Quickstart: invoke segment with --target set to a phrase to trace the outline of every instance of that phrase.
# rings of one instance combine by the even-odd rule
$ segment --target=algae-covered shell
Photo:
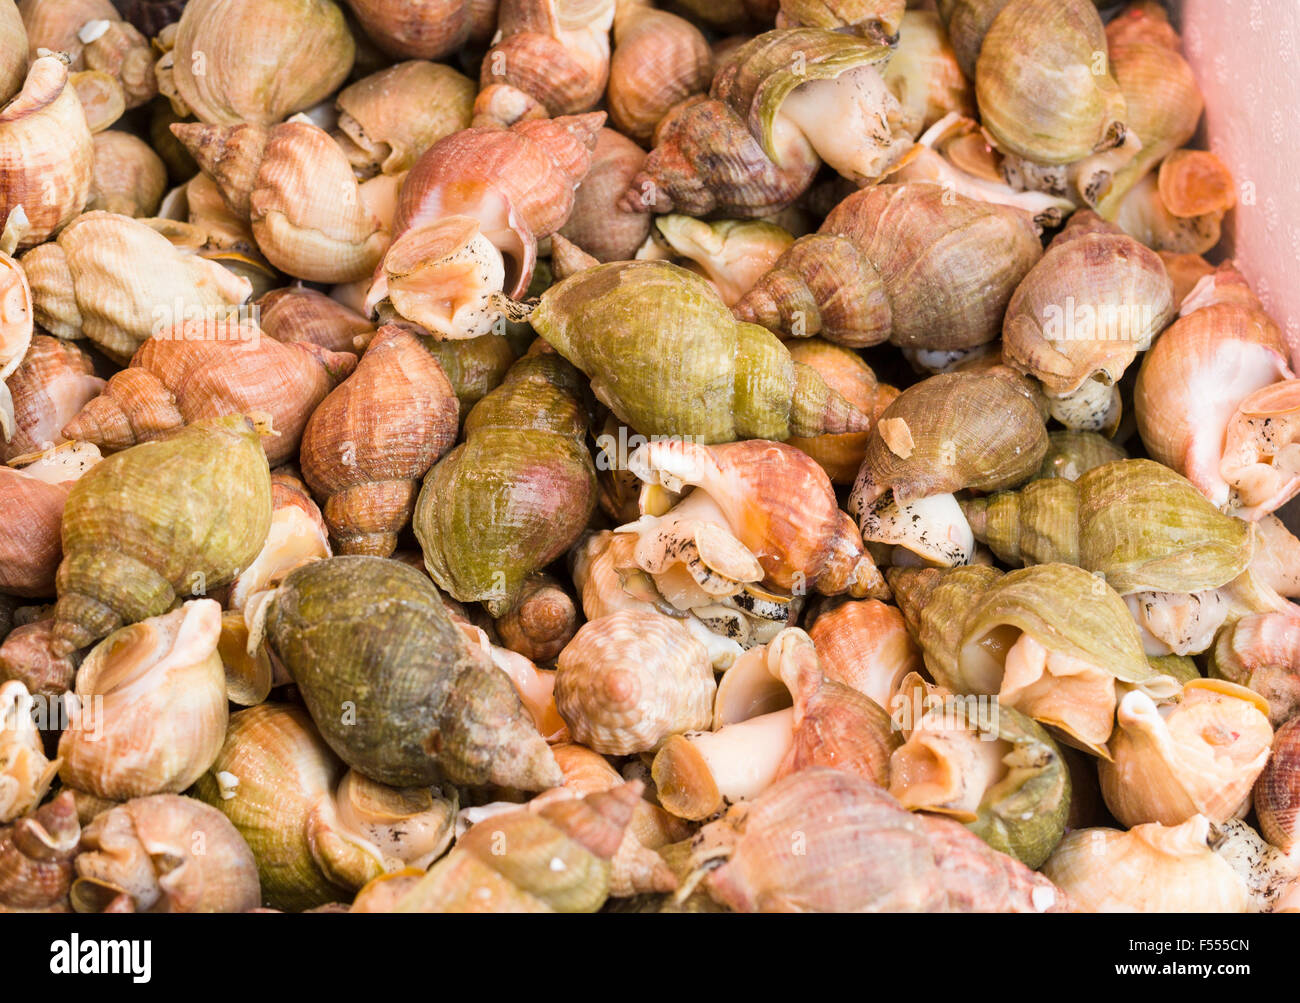
[[[1106,464],[1087,472],[1076,483],[1080,491],[1079,540],[1081,566],[1103,575],[1108,585],[1122,595],[1143,591],[1194,592],[1225,585],[1246,569],[1253,553],[1253,537],[1249,523],[1223,514],[1213,507],[1188,480],[1164,466],[1149,460],[1131,459]]]
[[[1023,482],[1039,468],[1048,447],[1047,430],[1032,400],[1014,382],[992,373],[955,372],[933,376],[905,390],[881,414],[868,439],[865,458],[848,505],[860,517],[889,491],[900,504],[960,490],[995,491]]]
[[[1018,491],[998,493],[962,501],[962,510],[976,539],[987,544],[998,558],[1008,563],[1036,564],[1056,562],[1079,565],[1079,489],[1072,480],[1052,477],[1034,481]]]
[[[1139,825],[1126,832],[1107,828],[1078,829],[1065,837],[1041,871],[1056,884],[1082,909],[1097,912],[1248,912],[1248,889],[1229,864],[1210,849],[1210,822],[1202,816],[1194,816],[1176,827],[1156,823]]]
[[[462,784],[494,784],[535,790],[560,783],[563,777],[507,676],[485,659],[451,620],[436,589],[426,577],[405,563],[366,556],[343,556],[309,563],[293,571],[267,602],[266,639],[295,681],[323,738],[345,762],[375,780],[398,787],[432,783],[441,777]]]
[[[65,653],[85,646],[121,626],[165,613],[179,596],[197,596],[225,584],[257,556],[271,524],[270,478],[266,458],[253,424],[241,414],[221,418],[200,420],[161,440],[133,447],[101,460],[74,484],[64,509],[62,532],[64,556],[57,575],[56,646]]]
[[[226,814],[244,838],[256,859],[265,902],[273,908],[300,911],[344,898],[373,878],[411,862],[422,862],[437,856],[451,840],[456,802],[435,798],[428,788],[391,789],[352,774],[321,739],[306,712],[295,706],[271,703],[249,708],[232,716],[224,744],[210,768],[196,783],[196,796]],[[385,805],[387,818],[358,817],[357,807]],[[388,838],[382,846],[362,825],[374,821]],[[361,784],[371,796],[355,801],[348,798]]]
[[[1124,97],[1107,64],[1107,41],[1101,19],[1092,0],[1011,0],[999,12],[984,36],[976,68],[976,93],[983,124],[1000,148],[1041,164],[1068,164],[1119,144],[1126,134]]]
[[[228,717],[225,677],[217,647],[221,626],[221,607],[212,599],[196,599],[167,614],[124,627],[103,640],[88,654],[76,677],[75,697],[81,712],[59,739],[60,778],[67,787],[112,800],[185,790],[209,767],[224,737]]]
[[[917,689],[901,694],[903,709],[912,713],[912,731],[907,740],[891,757],[889,791],[907,807],[955,815],[993,848],[1015,857],[1032,869],[1042,865],[1064,833],[1071,800],[1070,774],[1059,747],[1039,724],[1014,709],[994,704],[985,709],[941,690],[923,695]],[[961,804],[951,800],[961,795]]]
[[[1124,696],[1119,705],[1117,730],[1110,743],[1111,761],[1099,764],[1101,788],[1110,811],[1126,827],[1153,821],[1175,826],[1199,814],[1218,824],[1247,811],[1254,785],[1268,760],[1273,734],[1266,715],[1267,703],[1251,690],[1220,680],[1198,679],[1185,683],[1176,700],[1158,705],[1139,689]]]
[[[477,403],[464,422],[464,442],[436,464],[426,476],[412,519],[430,575],[438,585],[460,601],[485,600],[495,616],[512,607],[528,576],[562,555],[583,531],[596,503],[596,470],[584,440],[588,419],[578,372],[557,355],[545,353],[525,357],[512,367],[502,384]]]
[[[769,332],[752,324],[737,323],[710,285],[702,277],[664,261],[605,263],[580,272],[549,288],[528,320],[548,343],[590,377],[593,392],[619,419],[645,435],[689,436],[702,443],[728,442],[739,438],[787,439],[791,436],[866,430],[867,419],[810,368],[793,363],[787,350]]]
[[[712,666],[706,648],[676,620],[658,613],[620,610],[583,625],[559,656],[556,680],[556,704],[577,741],[599,752],[618,755],[654,750],[670,735],[709,727],[715,686]]]

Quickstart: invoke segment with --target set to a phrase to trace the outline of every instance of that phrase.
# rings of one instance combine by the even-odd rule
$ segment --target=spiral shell
[[[216,647],[221,628],[221,607],[211,599],[191,600],[173,612],[125,627],[106,638],[90,652],[78,673],[75,694],[83,710],[83,720],[63,732],[59,746],[61,780],[66,786],[119,802],[134,797],[185,790],[209,767],[224,737],[227,720],[225,677]]]
[[[46,240],[83,210],[90,191],[94,155],[91,135],[80,100],[69,84],[68,66],[59,57],[47,55],[32,61],[21,91],[0,109],[0,220],[7,220],[15,207],[23,207],[30,227],[19,242],[19,247],[32,247]]]
[[[441,777],[463,785],[492,783],[524,789],[541,789],[561,782],[558,767],[507,677],[474,647],[447,615],[439,593],[423,574],[400,562],[365,556],[345,556],[310,562],[292,571],[265,605],[266,640],[294,680],[322,736],[339,757],[369,778],[398,787],[432,783]]]
[[[556,682],[556,703],[576,740],[598,752],[618,755],[653,750],[672,734],[709,727],[715,683],[706,649],[676,621],[659,613],[618,611],[584,625],[559,655]]]
[[[643,1],[622,4],[614,20],[614,51],[611,59],[607,92],[611,120],[620,132],[640,144],[651,139],[655,127],[671,106],[693,95],[707,90],[712,78],[712,53],[702,33],[691,23],[673,14],[659,10]]]
[[[286,346],[262,334],[253,323],[187,323],[149,338],[134,355],[131,366],[112,377],[103,393],[85,406],[62,430],[65,438],[91,442],[109,451],[156,439],[181,424],[232,413],[267,415],[275,434],[262,440],[272,467],[296,456],[307,419],[331,390],[355,367],[354,356],[329,352],[305,342]]]
[[[1300,777],[1297,760],[1297,741],[1300,736],[1300,720],[1293,719],[1278,729],[1274,736],[1272,754],[1256,784],[1254,792],[1254,804],[1261,832],[1270,843],[1288,853],[1294,848],[1300,835],[1298,823],[1300,812]]]
[[[921,663],[920,652],[908,633],[904,619],[897,609],[877,600],[845,603],[817,617],[808,631],[827,677],[847,685],[869,697],[885,709],[890,709],[901,682],[911,672],[919,670]]]
[[[442,369],[411,332],[387,326],[376,335],[354,372],[314,409],[303,432],[300,460],[305,480],[317,496],[324,499],[324,514],[336,545],[342,553],[366,553],[387,557],[396,548],[398,532],[405,526],[415,505],[417,480],[454,443],[459,405]]]
[[[257,302],[260,325],[264,333],[284,344],[304,341],[316,344],[332,352],[350,352],[359,357],[375,334],[375,327],[360,314],[320,292],[305,286],[291,286],[266,292]]]
[[[591,155],[591,167],[575,195],[574,205],[568,219],[557,232],[602,262],[630,260],[649,235],[650,219],[646,214],[625,212],[618,207],[619,199],[640,168],[646,156],[645,151],[621,133],[609,128],[601,128]]]
[[[196,786],[197,796],[226,815],[243,836],[256,859],[264,898],[271,907],[299,912],[341,899],[378,875],[437,857],[451,840],[455,803],[434,798],[428,789],[391,789],[349,772],[320,738],[306,713],[296,707],[271,702],[233,714],[223,747]]]
[[[82,852],[75,861],[77,877],[70,892],[73,908],[79,912],[95,912],[125,904],[126,911],[151,912],[243,912],[260,906],[260,891],[254,857],[238,831],[219,811],[195,799],[169,794],[157,794],[126,802],[97,816],[82,832]]]
[[[59,767],[59,761],[50,762],[45,756],[43,743],[32,716],[34,699],[20,680],[10,680],[0,684],[0,824],[9,823],[37,807],[43,799]]]
[[[1291,606],[1286,611],[1248,614],[1227,625],[1219,634],[1211,651],[1209,663],[1210,675],[1247,687],[1263,696],[1268,703],[1270,724],[1279,729],[1300,711],[1300,618]]]
[[[189,0],[173,33],[174,44],[158,63],[159,89],[207,124],[268,126],[321,101],[340,86],[353,65],[355,46],[338,5],[326,0]]]
[[[11,826],[0,828],[0,912],[21,911],[67,912],[67,897],[73,874],[73,859],[79,853],[81,830],[72,793],[64,791],[28,816],[19,819]]]

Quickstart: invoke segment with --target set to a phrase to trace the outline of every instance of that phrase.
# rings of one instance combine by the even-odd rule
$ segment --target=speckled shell
[[[392,554],[415,505],[416,482],[456,440],[458,403],[444,372],[414,334],[396,327],[384,327],[371,343],[355,372],[317,406],[304,428],[300,460],[305,481],[324,503],[324,513],[336,545],[342,553]]]
[[[710,727],[715,688],[713,670],[706,650],[677,620],[652,612],[618,611],[584,625],[559,656],[556,680],[556,704],[576,740],[598,752],[621,755],[655,749],[670,735]]]
[[[1262,834],[1274,845],[1289,853],[1300,840],[1300,719],[1293,719],[1278,729],[1274,737],[1272,754],[1255,787],[1254,804]]]
[[[261,440],[272,467],[295,457],[308,418],[325,397],[356,365],[354,356],[326,351],[308,343],[285,345],[261,334],[254,325],[184,325],[148,339],[135,354],[130,367],[111,378],[102,395],[87,404],[63,429],[65,439],[93,442],[105,450],[115,450],[155,439],[180,424],[235,413],[269,416],[275,433]]]
[[[80,912],[100,911],[120,895],[127,896],[127,911],[180,913],[209,912],[243,912],[261,905],[255,859],[238,831],[219,811],[195,799],[171,794],[158,794],[129,801],[97,816],[82,833],[82,851],[75,863],[78,878],[71,890],[72,907]]]
[[[346,556],[308,563],[291,573],[269,602],[266,620],[268,641],[296,683],[323,738],[346,763],[373,779],[396,786],[426,785],[442,777],[461,784],[494,784],[536,790],[560,783],[563,776],[507,677],[476,650],[447,615],[438,592],[426,577],[402,562],[362,556]]]
[[[80,100],[69,82],[67,65],[54,55],[34,60],[19,94],[0,109],[0,221],[6,220],[15,207],[22,205],[31,226],[18,246],[31,247],[43,242],[82,211],[90,192],[93,158],[92,138]]]
[[[494,616],[505,612],[516,600],[528,575],[540,570],[567,550],[585,527],[596,504],[595,469],[584,440],[588,418],[578,373],[553,352],[527,356],[513,366],[503,383],[477,404],[464,421],[464,442],[428,471],[412,519],[432,579],[458,601],[485,600]]]
[[[102,460],[74,484],[65,506],[62,527],[64,557],[57,576],[56,638],[63,653],[85,646],[121,626],[164,613],[180,595],[200,595],[230,581],[260,550],[271,521],[270,472],[256,432],[245,416],[199,420],[162,440],[137,446]]]

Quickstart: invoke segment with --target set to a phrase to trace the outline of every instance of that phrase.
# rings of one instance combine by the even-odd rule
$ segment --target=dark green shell
[[[266,639],[297,685],[322,737],[346,763],[372,779],[398,787],[430,784],[442,779],[469,785],[493,784],[535,791],[562,782],[562,774],[507,675],[482,656],[450,618],[434,585],[414,568],[399,561],[366,556],[340,556],[303,565],[290,574],[270,602],[266,622]]]

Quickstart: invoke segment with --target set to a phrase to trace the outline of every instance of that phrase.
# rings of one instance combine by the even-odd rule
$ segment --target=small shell
[[[457,428],[458,402],[442,369],[414,334],[396,327],[385,327],[373,340],[354,372],[314,409],[303,431],[300,459],[305,480],[324,503],[324,514],[339,552],[390,555],[396,547],[398,533],[408,522],[416,500],[416,482],[454,442]]]
[[[53,595],[56,571],[61,557],[60,531],[62,515],[70,487],[67,483],[51,483],[37,476],[40,465],[39,459],[31,471],[0,467],[0,589],[15,595],[36,597]]]
[[[11,826],[0,828],[0,911],[67,911],[67,896],[73,874],[73,860],[80,850],[81,831],[72,793],[65,791],[30,815],[19,819]]]
[[[1210,675],[1251,688],[1268,701],[1270,724],[1279,728],[1300,711],[1300,617],[1292,607],[1285,612],[1271,612],[1246,615],[1230,624],[1220,633],[1210,654]]]
[[[71,689],[79,660],[75,655],[69,658],[55,652],[56,642],[53,616],[16,626],[9,632],[0,648],[0,678],[21,681],[31,692],[53,700]]]
[[[630,213],[618,208],[618,201],[645,160],[646,152],[621,133],[609,128],[601,128],[591,158],[591,167],[575,195],[574,205],[570,216],[558,232],[601,262],[630,260],[650,233],[650,217],[643,213]]]
[[[938,121],[953,112],[972,118],[975,111],[973,87],[959,65],[957,57],[937,13],[912,9],[903,13],[898,23],[899,44],[883,73],[884,80],[902,105],[904,126],[914,138]],[[903,6],[895,0],[868,0],[869,5],[881,6],[890,3]]]
[[[584,625],[559,655],[556,682],[556,704],[577,741],[599,752],[619,755],[655,749],[672,734],[709,727],[715,686],[712,667],[704,646],[676,621],[660,614],[619,611]]]
[[[146,143],[131,134],[115,130],[107,130],[94,135],[94,168],[86,205],[87,210],[102,210],[130,216],[152,216],[157,212],[166,186],[166,170],[162,161]]]
[[[313,343],[333,352],[349,352],[360,357],[375,334],[375,327],[363,316],[317,290],[304,286],[292,286],[267,292],[257,302],[260,326],[265,334],[284,344],[304,341]]]
[[[497,628],[505,646],[534,662],[546,662],[558,655],[576,631],[578,616],[573,600],[556,578],[539,571],[528,579],[515,605],[504,615],[497,620]]]
[[[1289,853],[1300,840],[1300,719],[1293,719],[1278,729],[1274,737],[1272,754],[1255,787],[1254,802],[1261,832],[1275,846]]]
[[[21,681],[11,680],[0,684],[0,824],[9,823],[35,808],[43,799],[59,767],[59,761],[52,762],[45,757],[42,739],[33,718],[34,699]]]
[[[225,676],[216,647],[221,628],[221,607],[213,600],[199,598],[164,616],[148,619],[112,634],[89,653],[78,674],[75,694],[81,719],[62,733],[59,746],[61,780],[66,786],[114,800],[185,790],[210,766],[223,740],[227,722]]]
[[[1247,912],[1249,905],[1248,889],[1229,864],[1209,848],[1210,822],[1202,816],[1193,816],[1181,824],[1167,827],[1158,823],[1141,824],[1126,832],[1104,828],[1079,829],[1066,836],[1041,870],[1082,909],[1097,912]]]
[[[1273,735],[1264,710],[1265,702],[1253,692],[1223,681],[1197,679],[1186,684],[1178,701],[1158,707],[1146,694],[1136,690],[1119,701],[1117,730],[1110,743],[1111,761],[1100,763],[1101,790],[1111,811],[1122,824],[1131,826],[1150,821],[1175,826],[1199,814],[1218,824],[1247,810],[1253,785],[1267,762]]]
[[[99,912],[124,895],[127,912],[243,912],[260,906],[260,890],[254,857],[235,827],[217,810],[194,799],[171,794],[158,794],[126,802],[97,816],[82,833],[82,852],[75,861],[77,877],[70,892],[73,908],[79,912]]]
[[[257,601],[261,594],[279,585],[285,576],[299,566],[312,560],[327,558],[331,555],[326,526],[321,512],[302,482],[289,474],[278,472],[271,477],[273,511],[270,530],[260,553],[231,583],[228,605],[231,610],[241,610]]]
[[[441,0],[413,5],[407,0],[347,0],[348,6],[365,32],[384,53],[396,57],[438,59],[453,53],[465,43],[473,32],[476,37],[482,34],[476,27],[482,16],[475,13],[476,7],[487,6],[487,21],[495,22],[495,5],[479,5],[472,0]],[[491,35],[491,23],[486,34]]]

